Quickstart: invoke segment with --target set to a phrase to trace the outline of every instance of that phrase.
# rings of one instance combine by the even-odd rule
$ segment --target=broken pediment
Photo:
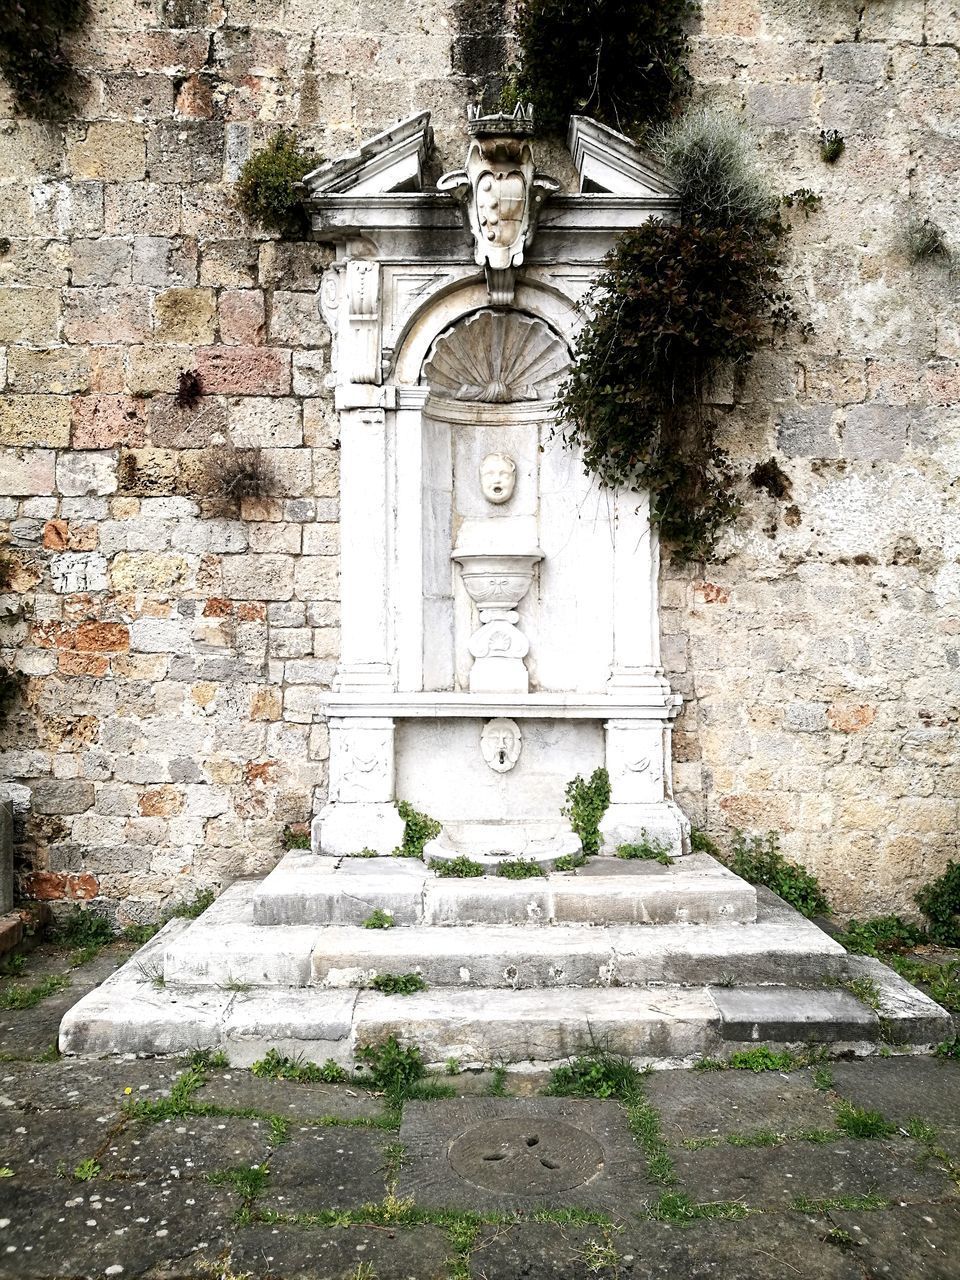
[[[374,195],[398,192],[417,192],[422,190],[423,164],[432,144],[429,111],[422,111],[400,121],[341,156],[326,162],[304,177],[304,183],[311,197],[347,193],[359,195]]]
[[[668,199],[673,197],[674,191],[668,175],[629,138],[607,126],[585,116],[572,116],[568,130],[567,145],[579,174],[581,193],[607,193],[613,195]]]

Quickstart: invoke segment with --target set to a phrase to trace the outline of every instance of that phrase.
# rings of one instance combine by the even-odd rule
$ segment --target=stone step
[[[559,924],[533,926],[481,925],[371,929],[347,925],[262,926],[255,923],[256,889],[234,885],[209,911],[167,945],[162,956],[165,983],[180,986],[365,987],[376,974],[418,972],[431,987],[508,988],[637,986],[647,983],[808,983],[845,977],[848,957],[841,945],[772,895],[764,896],[757,921],[746,924],[622,926]]]
[[[826,1044],[838,1052],[872,1052],[882,1043],[929,1047],[951,1035],[951,1016],[877,961],[868,968],[877,989],[878,1012],[838,988],[676,986],[590,990],[571,988],[529,991],[442,988],[405,997],[350,990],[253,988],[238,992],[214,986],[191,990],[159,986],[150,978],[167,950],[197,924],[174,920],[102,985],[75,1004],[61,1024],[60,1050],[83,1055],[183,1053],[199,1048],[223,1049],[234,1066],[250,1065],[271,1048],[318,1063],[331,1058],[349,1068],[359,1046],[395,1036],[404,1043],[418,1045],[429,1063],[441,1064],[453,1056],[465,1066],[495,1063],[519,1066],[550,1065],[600,1044],[645,1066],[687,1065],[701,1056],[722,1056],[746,1044]]]
[[[289,852],[261,884],[253,899],[253,920],[260,925],[361,925],[377,907],[390,913],[398,926],[518,925],[543,923],[632,925],[746,923],[756,919],[756,890],[706,854],[688,855],[666,867],[654,862],[626,861],[613,857],[596,857],[576,871],[518,880],[489,876],[462,879],[440,877],[418,860],[395,858],[324,858],[302,851]]]

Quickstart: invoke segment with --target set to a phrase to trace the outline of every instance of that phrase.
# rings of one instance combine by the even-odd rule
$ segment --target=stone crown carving
[[[459,400],[486,403],[549,400],[555,395],[558,383],[569,365],[569,354],[563,341],[542,321],[516,313],[480,311],[441,334],[424,366],[424,377],[432,391]]]

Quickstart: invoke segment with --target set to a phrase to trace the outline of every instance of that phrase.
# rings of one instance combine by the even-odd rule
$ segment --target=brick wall
[[[499,2],[390,5],[371,0],[95,0],[96,19],[76,48],[87,89],[79,116],[65,127],[13,119],[8,97],[0,101],[0,298],[0,524],[19,563],[12,594],[3,597],[2,652],[24,675],[23,701],[0,732],[0,767],[18,801],[21,889],[44,898],[100,898],[124,919],[153,915],[160,902],[272,866],[284,824],[306,820],[325,793],[327,734],[310,720],[311,693],[329,685],[337,650],[337,429],[328,394],[329,338],[315,303],[326,247],[280,242],[247,228],[230,201],[243,159],[285,124],[322,158],[419,107],[431,109],[438,142],[437,172],[461,163],[463,104],[507,58]],[[688,700],[675,742],[678,796],[692,817],[725,839],[733,826],[782,829],[787,849],[814,867],[843,906],[896,908],[956,850],[960,580],[957,507],[960,328],[957,281],[940,267],[911,265],[896,243],[908,207],[933,215],[960,247],[957,6],[949,0],[708,1],[694,34],[692,69],[703,93],[746,110],[774,187],[822,192],[821,212],[793,215],[790,273],[800,309],[816,328],[808,342],[762,354],[724,411],[730,448],[745,468],[774,456],[791,487],[780,500],[745,484],[748,511],[715,565],[664,572],[664,649],[671,677]],[[273,496],[230,503],[209,482],[226,448],[262,448]],[[197,409],[177,409],[175,394],[182,369],[199,371],[206,393]],[[819,161],[818,132],[833,127],[845,133],[848,151],[833,169]]]

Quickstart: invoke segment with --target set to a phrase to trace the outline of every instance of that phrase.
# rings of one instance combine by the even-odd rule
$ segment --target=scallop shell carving
[[[424,367],[424,379],[433,391],[463,401],[491,403],[553,399],[559,381],[569,365],[569,356],[563,341],[542,321],[515,313],[481,311],[456,325],[437,339]]]

